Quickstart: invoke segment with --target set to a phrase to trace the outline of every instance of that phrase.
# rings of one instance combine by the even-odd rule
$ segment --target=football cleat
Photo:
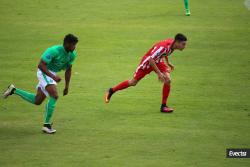
[[[165,105],[166,106],[161,106],[160,112],[161,111],[163,113],[171,113],[175,110],[171,108]]]
[[[191,14],[190,10],[186,10],[186,11],[185,15],[188,16],[192,15]]]
[[[110,89],[106,91],[105,96],[105,100],[104,98],[105,102],[105,103],[109,103],[110,100],[112,95],[113,95],[114,91],[113,93],[112,88],[110,88]]]
[[[16,88],[15,87],[13,84],[9,85],[8,87],[3,94],[3,98],[5,98],[5,99],[9,96],[13,94]]]
[[[43,128],[42,129],[43,132],[49,134],[54,134],[56,131],[56,129],[53,129],[51,124],[44,124]]]

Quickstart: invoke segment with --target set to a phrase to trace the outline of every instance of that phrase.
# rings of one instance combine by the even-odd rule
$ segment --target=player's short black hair
[[[78,40],[78,38],[72,34],[67,34],[64,38],[64,43],[70,43],[77,44]]]
[[[175,40],[176,41],[187,41],[187,37],[184,35],[180,33],[178,33],[177,35],[176,33]]]

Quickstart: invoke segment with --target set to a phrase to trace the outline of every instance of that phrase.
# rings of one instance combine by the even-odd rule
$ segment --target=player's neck
[[[170,48],[172,49],[170,50],[174,50],[173,51],[177,49],[176,44],[175,46],[175,42],[174,41]]]
[[[71,51],[67,50],[67,49],[64,45],[63,47],[65,51],[65,52],[69,53]]]

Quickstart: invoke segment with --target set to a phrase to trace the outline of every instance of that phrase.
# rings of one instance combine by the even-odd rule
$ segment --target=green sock
[[[57,100],[55,98],[51,97],[50,97],[46,105],[45,116],[45,117],[44,123],[46,124],[48,124],[52,123],[50,121],[54,111],[56,104]]]
[[[184,0],[184,3],[186,11],[189,11],[189,0]]]
[[[36,95],[25,91],[20,89],[17,89],[17,87],[14,93],[18,95],[24,99],[25,100],[33,104],[35,103],[35,99]]]

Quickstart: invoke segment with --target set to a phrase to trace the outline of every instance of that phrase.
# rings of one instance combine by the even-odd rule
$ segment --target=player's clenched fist
[[[57,82],[57,83],[61,81],[61,78],[60,77],[55,75],[52,79]]]

